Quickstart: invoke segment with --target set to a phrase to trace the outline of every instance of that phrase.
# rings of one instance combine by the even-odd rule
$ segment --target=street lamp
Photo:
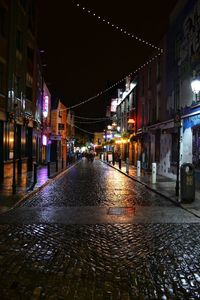
[[[197,99],[197,95],[199,94],[200,90],[200,80],[198,79],[194,79],[193,81],[192,79],[191,86],[193,92],[196,96],[196,101]]]

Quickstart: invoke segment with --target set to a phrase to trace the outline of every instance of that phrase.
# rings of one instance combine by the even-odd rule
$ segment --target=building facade
[[[66,161],[67,145],[67,109],[65,105],[58,99],[54,99],[52,102],[51,119],[51,147],[50,160],[54,162],[58,160],[61,160]]]
[[[1,112],[0,117],[0,130],[2,134],[0,160],[0,168],[1,178],[10,177],[14,180],[17,176],[32,170],[33,159],[36,155],[36,139],[34,135],[36,99],[36,61],[36,51],[37,47],[36,40],[36,17],[37,13],[36,8],[36,2],[31,0],[25,1],[19,1],[15,0],[11,1],[0,1],[0,41],[1,45],[0,50],[0,93],[1,101],[0,108]]]

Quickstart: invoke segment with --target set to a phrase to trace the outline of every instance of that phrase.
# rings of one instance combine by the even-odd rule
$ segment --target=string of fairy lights
[[[100,123],[101,122],[105,122],[105,120],[99,120],[95,121],[75,121],[75,123],[89,124]]]
[[[136,74],[141,70],[152,62],[160,56],[161,56],[162,53],[161,52],[152,57],[148,60],[142,65],[135,70],[124,77],[116,82],[112,85],[104,90],[101,91],[95,95],[77,104],[73,105],[67,108],[69,109],[73,109],[84,104],[89,102],[101,96],[117,86],[123,82],[125,81],[128,76],[132,76]]]
[[[145,67],[150,64],[156,59],[163,54],[163,49],[154,45],[154,44],[144,39],[139,37],[136,35],[131,33],[127,30],[102,17],[92,10],[87,8],[79,3],[75,0],[71,0],[76,6],[77,7],[81,9],[88,14],[94,17],[101,22],[110,26],[114,29],[120,32],[125,35],[125,36],[136,40],[141,43],[158,51],[158,53],[149,59],[142,65],[119,80],[107,88],[97,93],[96,95],[92,96],[81,102],[62,110],[69,110],[85,104],[101,96],[117,86],[126,80],[127,77],[130,77],[136,74],[140,71]],[[102,122],[112,118],[91,118],[75,116],[73,117],[78,118],[84,120],[88,120],[86,121],[79,121],[75,120],[75,123],[81,123],[85,124]],[[89,134],[94,134],[94,133],[81,128],[73,123],[73,126],[80,130]]]
[[[94,132],[91,132],[81,128],[78,126],[74,124],[73,125],[69,122],[67,120],[67,124],[69,124],[69,125],[74,127],[80,130],[81,131],[85,132],[86,133],[94,135]]]
[[[87,120],[103,120],[110,119],[110,117],[86,117],[78,116],[74,115],[74,118],[82,119]]]
[[[111,21],[99,15],[94,11],[82,5],[75,0],[72,0],[72,1],[76,6],[89,15],[93,16],[94,17],[99,21],[110,26],[114,29],[125,35],[125,36],[136,40],[141,43],[145,44],[145,46],[147,46],[157,50],[161,52],[163,52],[163,49],[154,45],[154,44],[142,38],[141,38],[125,29],[115,24]]]

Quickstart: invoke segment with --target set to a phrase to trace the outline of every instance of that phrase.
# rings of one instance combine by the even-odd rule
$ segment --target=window
[[[32,87],[30,87],[26,86],[26,98],[31,101],[32,101]]]
[[[33,4],[32,5],[31,4],[29,8],[28,19],[29,17],[28,23],[28,27],[32,34],[36,33],[35,32],[35,17],[36,19],[35,14],[35,8]]]
[[[21,98],[21,78],[18,76],[16,76],[15,79],[15,93],[17,98]]]
[[[9,159],[13,159],[14,157],[14,125],[13,123],[9,123],[9,129],[8,136],[9,152]]]
[[[21,131],[21,155],[22,159],[24,157],[26,157],[26,131],[24,126],[22,126]]]
[[[34,50],[32,48],[28,47],[27,48],[27,58],[33,62],[34,56]]]
[[[2,37],[6,37],[7,35],[7,12],[5,8],[4,7],[0,7],[0,36]]]
[[[181,39],[179,35],[176,37],[175,44],[175,59],[174,57],[176,64],[180,59],[181,45]]]
[[[3,89],[4,75],[4,64],[0,62],[0,93],[3,93]]]
[[[16,40],[16,49],[21,52],[22,52],[23,47],[22,32],[18,30],[17,29]]]
[[[27,0],[20,0],[20,4],[23,8],[25,11],[26,5]]]

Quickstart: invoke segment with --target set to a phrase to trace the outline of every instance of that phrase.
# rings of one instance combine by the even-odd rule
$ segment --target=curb
[[[136,177],[132,176],[110,164],[105,161],[99,160],[102,162],[113,168],[118,171],[124,175],[137,182],[143,185],[150,190],[161,196],[170,201],[177,206],[181,207],[181,208],[199,218],[200,218],[200,213],[197,213],[191,209],[184,207],[184,204],[177,202],[169,197],[161,193],[155,189],[154,189],[147,184],[137,179]]]
[[[163,194],[157,190],[151,187],[147,184],[137,179],[136,177],[132,176],[131,176],[125,172],[108,163],[105,161],[100,161],[102,162],[113,168],[118,171],[124,175],[137,182],[141,184],[150,190],[163,197],[172,202],[176,205],[182,207],[180,203]]]
[[[5,212],[5,214],[6,213],[18,207],[19,206],[28,199],[32,196],[39,192],[41,190],[49,184],[60,178],[65,175],[68,171],[80,162],[82,160],[80,160],[70,166],[66,169],[61,171],[51,178],[47,179],[47,181],[43,184],[37,188],[32,191],[31,191],[26,195],[23,197],[17,202],[9,209]],[[2,215],[4,213],[4,212],[3,211]]]

